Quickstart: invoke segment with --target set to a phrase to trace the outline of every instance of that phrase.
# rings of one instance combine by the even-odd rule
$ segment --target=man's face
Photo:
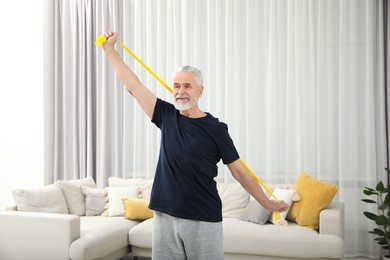
[[[173,95],[175,104],[175,108],[181,111],[184,110],[190,110],[193,106],[197,104],[199,98],[201,97],[203,88],[197,85],[195,77],[193,74],[185,72],[181,72],[176,74],[174,79],[173,86]]]

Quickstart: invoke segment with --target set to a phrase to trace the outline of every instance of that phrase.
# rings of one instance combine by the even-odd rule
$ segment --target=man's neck
[[[201,118],[206,116],[207,114],[201,110],[200,110],[198,106],[195,106],[188,110],[181,110],[180,113],[183,116],[190,118]]]

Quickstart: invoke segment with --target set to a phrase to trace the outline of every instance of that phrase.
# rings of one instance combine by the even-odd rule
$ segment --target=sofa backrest
[[[222,201],[222,209],[223,217],[234,217],[238,218],[241,214],[247,205],[249,201],[249,194],[242,187],[239,183],[236,182],[232,183],[217,183],[217,189]],[[109,177],[108,180],[109,187],[117,187],[136,186],[140,188],[141,192],[141,196],[146,199],[150,199],[150,196],[153,183],[153,179],[127,179],[116,177]]]
[[[109,177],[108,180],[109,187],[120,187],[135,186],[139,187],[141,197],[145,199],[150,199],[153,182],[153,179],[149,178],[143,179],[128,179],[116,177]]]

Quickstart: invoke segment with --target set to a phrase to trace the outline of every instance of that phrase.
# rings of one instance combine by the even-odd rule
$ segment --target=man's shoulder
[[[169,107],[174,108],[174,105],[166,101],[161,99],[162,98],[157,98],[157,104],[161,106]]]
[[[207,116],[207,118],[210,123],[215,129],[216,130],[223,130],[227,131],[228,129],[228,125],[225,123],[219,120],[219,119],[215,117],[211,114],[210,113],[206,112]]]
[[[152,118],[152,122],[158,127],[160,128],[165,120],[168,118],[173,117],[175,114],[175,107],[170,103],[158,98],[156,102],[156,103]]]
[[[170,103],[159,98],[157,99],[156,108],[157,110],[162,111],[160,112],[164,114],[167,113],[175,113],[176,110],[173,104]]]

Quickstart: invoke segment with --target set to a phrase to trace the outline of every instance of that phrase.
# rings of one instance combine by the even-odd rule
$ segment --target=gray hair
[[[182,72],[190,73],[195,77],[197,85],[199,86],[203,86],[203,77],[202,72],[198,69],[194,67],[186,65],[187,66],[181,66],[176,69],[174,75],[175,75]]]

